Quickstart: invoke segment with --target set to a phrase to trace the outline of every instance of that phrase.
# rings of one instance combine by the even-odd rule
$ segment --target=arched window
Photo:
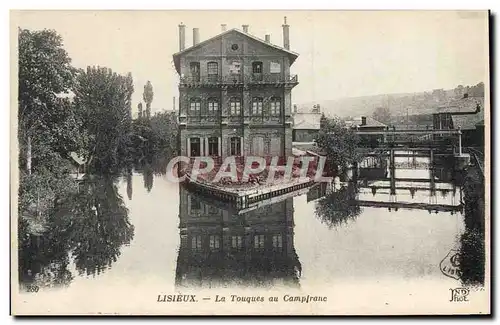
[[[217,98],[209,98],[208,101],[207,113],[210,115],[217,115],[217,114],[219,110],[219,102]]]
[[[252,63],[252,73],[253,73],[252,77],[254,81],[262,81],[263,76],[262,71],[263,73],[263,66],[262,62],[258,61]]]
[[[200,80],[200,63],[198,62],[190,62],[190,69],[192,80],[192,81],[197,82],[201,81]]]
[[[263,107],[263,99],[259,97],[254,97],[252,101],[252,115],[262,115]]]
[[[208,62],[207,67],[207,72],[208,78],[210,82],[216,82],[218,78],[218,63],[216,62]]]
[[[270,103],[270,115],[273,116],[280,116],[281,114],[281,99],[277,97],[272,97]]]
[[[230,115],[234,115],[233,116],[242,114],[241,113],[241,99],[238,97],[232,97],[230,100]]]
[[[198,98],[192,98],[190,101],[189,111],[189,115],[193,116],[194,115],[200,115],[201,111],[201,100]]]

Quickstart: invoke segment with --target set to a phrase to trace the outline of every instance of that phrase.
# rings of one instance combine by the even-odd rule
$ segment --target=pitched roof
[[[367,116],[366,117],[366,124],[361,126],[362,122],[362,116],[359,116],[349,121],[345,121],[348,126],[359,126],[360,128],[367,127],[387,127],[387,125],[376,120],[371,117]]]
[[[454,128],[458,128],[459,127],[463,130],[471,130],[476,128],[476,125],[484,125],[484,97],[471,97],[467,98],[450,100],[446,105],[441,105],[438,109],[438,113],[446,113],[450,114],[452,119]],[[472,113],[470,114],[463,114],[465,113]]]
[[[290,59],[290,65],[297,59],[298,53],[291,51],[279,46],[275,45],[250,34],[239,30],[235,28],[228,30],[210,38],[195,45],[178,52],[173,55],[174,64],[178,73],[180,73],[179,60],[180,56],[181,56],[212,41],[216,40],[216,39],[233,32],[236,32],[246,37],[254,40],[263,44],[267,46],[284,52],[288,54]]]
[[[476,110],[477,104],[484,108],[484,97],[470,97],[466,98],[456,99],[451,99],[445,103],[443,103],[437,107],[437,111],[434,113],[442,113],[473,112]]]
[[[319,113],[306,113],[298,112],[294,114],[294,129],[311,130],[319,130],[320,128],[321,114]]]
[[[460,127],[463,130],[471,130],[476,129],[476,126],[484,126],[484,111],[482,108],[478,113],[474,114],[460,115],[451,115],[451,116],[453,123],[453,127],[456,128]]]

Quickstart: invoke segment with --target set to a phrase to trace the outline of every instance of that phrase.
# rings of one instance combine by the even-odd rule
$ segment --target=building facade
[[[298,287],[302,269],[294,244],[293,196],[249,211],[238,211],[222,202],[193,193],[180,186],[180,198],[179,221],[180,243],[176,271],[176,289],[188,287],[218,287],[233,284],[256,286],[266,286],[283,283],[292,287]]]
[[[320,109],[320,104],[312,106],[313,108],[307,111],[297,111],[296,106],[294,106],[293,119],[294,119],[293,134],[293,142],[313,142],[316,138],[320,130],[321,126],[321,121],[322,115]]]
[[[220,157],[253,155],[258,156],[291,156],[293,122],[291,108],[291,89],[298,84],[298,77],[290,74],[290,67],[299,55],[289,50],[289,26],[285,20],[283,26],[283,48],[272,44],[268,35],[262,40],[250,34],[247,25],[243,25],[243,31],[232,29],[226,31],[223,25],[221,34],[199,43],[199,29],[193,28],[193,46],[185,49],[185,25],[179,25],[180,51],[173,56],[175,67],[180,77],[179,86],[179,104],[180,154],[186,156],[216,156]]]

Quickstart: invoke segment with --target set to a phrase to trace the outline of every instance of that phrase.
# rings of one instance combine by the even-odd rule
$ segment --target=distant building
[[[353,128],[358,128],[367,131],[378,131],[387,129],[387,125],[374,119],[370,117],[364,116],[360,116],[347,121],[346,120],[346,125]]]
[[[314,105],[310,111],[297,111],[296,106],[294,106],[294,110],[293,117],[294,121],[293,132],[293,142],[310,142],[314,141],[320,129],[321,123],[321,119],[322,115],[320,109],[320,105]]]
[[[347,121],[346,122],[347,126],[362,131],[382,131],[387,129],[388,127],[387,125],[374,119],[371,117],[364,116],[360,116]],[[361,135],[360,138],[361,145],[368,144],[372,146],[377,146],[379,142],[383,142],[384,136],[382,135]]]
[[[236,29],[227,30],[224,24],[220,34],[200,43],[198,28],[193,28],[193,46],[185,49],[185,25],[179,25],[179,33],[180,45],[179,52],[173,55],[174,66],[180,76],[179,89],[179,104],[180,154],[187,156],[217,156],[221,157],[250,155],[263,156],[271,155],[290,156],[292,149],[292,123],[291,91],[298,83],[298,77],[290,74],[290,67],[299,55],[290,51],[289,28],[285,18],[283,26],[283,48],[272,43],[268,34],[263,41],[248,32],[248,25],[243,25],[243,31]]]
[[[438,112],[433,114],[433,129],[437,130],[444,129],[456,129],[460,128],[462,131],[462,142],[464,146],[480,146],[484,145],[484,109],[480,109],[484,106],[484,98],[480,97],[467,97],[462,99],[454,100],[437,108]]]

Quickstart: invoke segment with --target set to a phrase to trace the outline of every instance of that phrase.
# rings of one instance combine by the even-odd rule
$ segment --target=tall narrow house
[[[290,74],[290,67],[299,55],[289,50],[289,26],[285,18],[283,26],[283,47],[272,44],[268,34],[263,40],[250,34],[247,25],[243,25],[243,30],[233,29],[227,30],[223,24],[221,34],[200,43],[199,28],[193,28],[193,46],[185,49],[185,25],[179,25],[179,52],[173,55],[175,67],[180,77],[179,88],[179,115],[181,155],[194,157],[199,156],[218,156],[224,158],[228,156],[290,156],[292,151],[292,135],[293,121],[291,109],[291,89],[298,84],[298,76]]]

